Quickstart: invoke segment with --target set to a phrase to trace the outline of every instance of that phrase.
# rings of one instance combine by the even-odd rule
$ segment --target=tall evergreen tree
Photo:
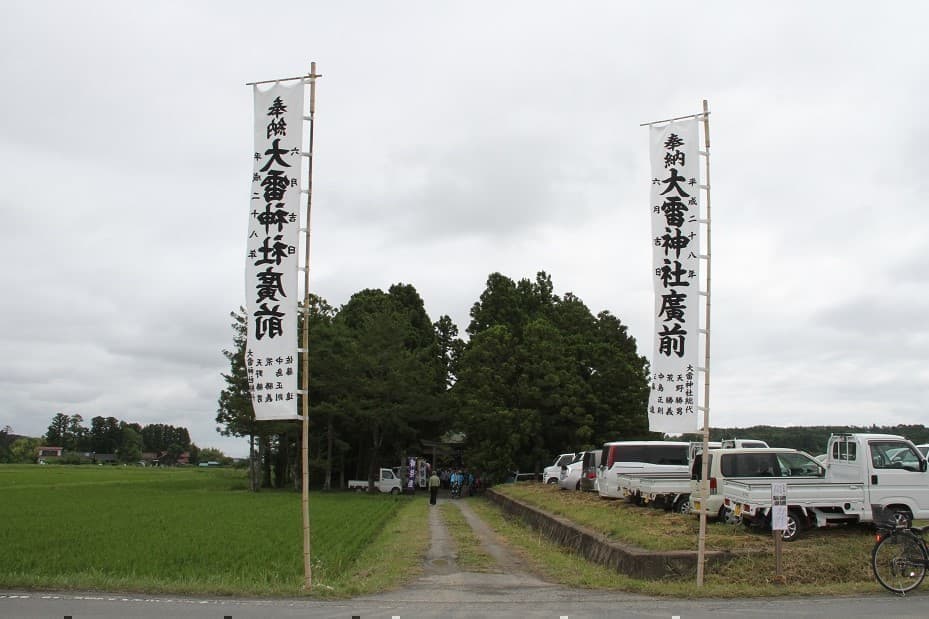
[[[458,369],[458,379],[452,391],[461,410],[459,427],[466,433],[470,459],[500,475],[514,468],[536,470],[553,453],[593,448],[602,441],[623,437],[636,438],[647,434],[647,361],[636,353],[634,340],[627,335],[625,326],[605,311],[595,318],[579,298],[569,292],[562,299],[555,295],[551,277],[540,271],[533,282],[527,279],[515,282],[498,273],[489,275],[485,291],[471,309],[470,341],[465,347]]]
[[[339,312],[335,320],[344,323],[349,337],[345,351],[348,356],[347,371],[354,381],[354,387],[341,402],[359,427],[364,428],[368,435],[368,475],[371,481],[383,457],[396,462],[405,448],[415,446],[420,437],[440,435],[443,423],[436,399],[444,390],[435,334],[420,297],[411,286],[396,285],[386,294],[379,290],[364,290],[355,294]]]
[[[57,413],[53,418],[48,428],[44,438],[47,445],[54,446],[62,446],[68,433],[69,423],[68,416],[62,413]]]
[[[464,346],[463,340],[458,337],[460,331],[448,315],[443,315],[433,324],[438,350],[438,356],[441,373],[440,382],[446,390],[456,383],[457,375],[457,369]]]

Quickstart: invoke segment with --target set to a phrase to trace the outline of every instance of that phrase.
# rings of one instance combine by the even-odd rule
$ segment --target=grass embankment
[[[248,493],[243,472],[226,469],[156,469],[78,466],[1,466],[0,471],[0,549],[0,586],[10,587],[252,595],[302,595],[304,578],[300,494],[291,492]],[[388,588],[416,575],[428,537],[421,534],[428,529],[425,502],[396,497],[335,493],[310,493],[310,514],[314,596],[353,595]]]
[[[486,500],[471,504],[481,517],[521,553],[533,569],[549,580],[567,585],[591,588],[614,589],[653,595],[693,597],[750,597],[807,594],[831,595],[878,593],[880,589],[870,570],[870,552],[874,542],[872,529],[866,525],[806,530],[798,541],[782,545],[782,583],[776,583],[772,534],[768,532],[753,532],[740,525],[729,525],[707,521],[706,550],[755,550],[718,567],[707,567],[703,588],[697,588],[693,577],[650,581],[632,579],[592,563],[544,539],[536,532],[513,520]],[[560,515],[601,533],[612,540],[651,550],[697,550],[700,522],[697,517],[674,514],[650,507],[635,506],[625,501],[602,500],[594,493],[567,492],[541,484],[499,485],[495,490],[551,513]]]

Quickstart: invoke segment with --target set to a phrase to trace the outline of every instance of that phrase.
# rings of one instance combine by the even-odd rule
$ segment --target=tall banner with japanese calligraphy
[[[700,173],[698,119],[693,119],[650,127],[651,192],[650,196],[653,261],[652,279],[655,292],[653,342],[648,412],[649,430],[671,434],[693,432],[702,424],[702,416],[698,414],[697,377],[700,319],[699,313],[700,289]]]
[[[304,86],[302,80],[289,85],[276,84],[265,92],[254,86],[254,163],[249,210],[246,269],[247,340],[245,361],[256,420],[301,419],[297,413],[298,279],[298,261],[304,102]]]

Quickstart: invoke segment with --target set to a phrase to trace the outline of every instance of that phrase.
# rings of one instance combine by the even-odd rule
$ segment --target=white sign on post
[[[304,86],[302,80],[290,85],[276,84],[265,92],[254,87],[254,148],[249,209],[246,270],[247,339],[245,360],[248,380],[256,420],[278,420],[301,419],[297,412],[298,275],[299,220],[303,127]]]
[[[698,122],[696,118],[650,128],[651,189],[649,206],[651,214],[651,241],[653,257],[651,276],[655,292],[653,342],[648,412],[649,428],[652,432],[681,433],[693,432],[700,427],[696,381],[698,362],[698,334],[700,330],[700,174]]]
[[[782,531],[787,529],[787,484],[783,482],[774,482],[771,486],[772,499],[771,518],[771,525],[772,531]]]

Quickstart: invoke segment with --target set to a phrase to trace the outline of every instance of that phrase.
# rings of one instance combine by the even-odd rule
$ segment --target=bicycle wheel
[[[922,542],[913,534],[907,531],[892,533],[877,543],[872,551],[872,558],[871,562],[873,573],[880,584],[887,589],[896,593],[905,593],[917,587],[923,580],[926,574],[927,556]]]

